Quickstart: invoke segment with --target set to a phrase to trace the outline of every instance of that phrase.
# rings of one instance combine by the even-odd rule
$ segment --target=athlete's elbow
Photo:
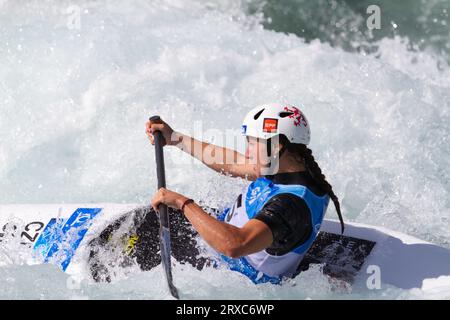
[[[244,256],[243,251],[244,253],[243,246],[239,243],[235,243],[237,244],[232,244],[228,245],[224,248],[222,253],[226,256],[235,259]]]
[[[239,258],[246,255],[245,253],[248,241],[243,233],[242,235],[242,230],[234,227],[230,229],[228,235],[224,241],[221,241],[221,247],[219,251],[224,255],[231,258]]]
[[[225,256],[235,259],[242,257],[242,255],[238,250],[234,249],[226,249],[224,253]]]

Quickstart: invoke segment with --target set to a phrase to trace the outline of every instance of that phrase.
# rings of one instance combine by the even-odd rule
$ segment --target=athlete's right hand
[[[161,119],[160,118],[158,122],[153,122],[149,120],[146,124],[146,133],[152,145],[154,145],[154,137],[153,133],[156,131],[160,131],[164,137],[165,143],[164,145],[175,145],[180,142],[180,135],[176,132],[166,123]]]

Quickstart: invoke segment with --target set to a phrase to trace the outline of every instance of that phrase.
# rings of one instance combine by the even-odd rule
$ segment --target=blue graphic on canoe
[[[92,223],[93,219],[101,212],[102,208],[78,208],[67,220],[52,218],[36,242],[33,249],[36,255],[46,263],[50,262],[59,266],[64,272],[70,263],[72,258]]]

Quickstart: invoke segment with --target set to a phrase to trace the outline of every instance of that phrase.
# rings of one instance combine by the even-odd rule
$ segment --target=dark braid
[[[341,232],[344,233],[344,224],[341,212],[338,198],[333,191],[332,186],[328,183],[317,162],[312,154],[312,150],[303,144],[298,144],[290,143],[286,137],[280,134],[280,141],[282,145],[286,147],[289,152],[295,155],[300,155],[301,160],[304,164],[306,169],[315,181],[320,189],[329,195],[335,206],[341,225]]]

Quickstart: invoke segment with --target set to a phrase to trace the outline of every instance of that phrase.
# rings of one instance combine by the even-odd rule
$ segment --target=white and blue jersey
[[[254,218],[270,199],[279,194],[292,194],[304,200],[311,214],[312,231],[306,241],[286,254],[280,255],[271,255],[265,250],[258,252],[236,259],[227,257],[222,255],[222,259],[227,263],[231,270],[237,271],[243,273],[255,283],[261,283],[270,282],[275,284],[280,283],[283,277],[292,277],[295,273],[298,266],[306,253],[316,238],[321,226],[329,201],[328,195],[318,196],[305,186],[298,184],[277,184],[262,176],[250,184],[234,204],[231,208],[227,208],[223,213],[219,215],[218,220],[231,224],[237,227],[243,227],[250,219]]]

